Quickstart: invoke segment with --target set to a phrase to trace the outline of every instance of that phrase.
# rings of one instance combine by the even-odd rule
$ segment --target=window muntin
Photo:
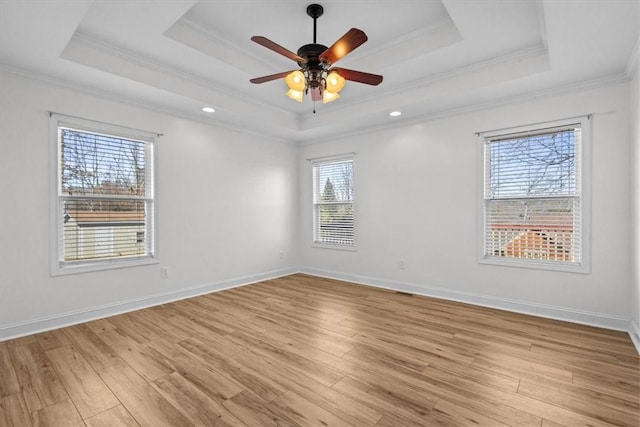
[[[483,205],[484,216],[483,243],[483,260],[549,268],[582,268],[584,264],[584,243],[582,177],[582,121],[557,126],[528,129],[524,132],[484,135],[484,172]]]
[[[313,193],[314,227],[313,240],[314,244],[350,248],[354,247],[355,243],[354,189],[354,166],[353,157],[313,162]]]
[[[118,127],[90,121],[54,115],[56,154],[55,235],[52,247],[56,257],[52,261],[52,274],[97,270],[153,262],[156,255],[153,174],[153,137],[144,132],[127,132]]]

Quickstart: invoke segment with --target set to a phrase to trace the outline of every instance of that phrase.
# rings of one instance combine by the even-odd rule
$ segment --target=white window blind
[[[581,265],[582,259],[582,214],[581,163],[581,124],[572,124],[559,127],[533,130],[524,133],[486,137],[484,145],[485,178],[484,183],[484,210],[485,214],[484,243],[484,258],[526,261],[541,264]]]
[[[353,157],[322,161],[313,161],[313,175],[314,243],[350,247],[354,247],[354,228],[355,224],[354,213],[354,178]]]
[[[153,258],[155,250],[154,238],[153,137],[125,136],[119,133],[108,133],[109,125],[103,126],[99,123],[89,122],[91,126],[81,126],[89,121],[82,120],[69,123],[59,120],[56,125],[57,141],[57,210],[56,221],[57,235],[56,260],[58,268],[72,267],[148,259]]]

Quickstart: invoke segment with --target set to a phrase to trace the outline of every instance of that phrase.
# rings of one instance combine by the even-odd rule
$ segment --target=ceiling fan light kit
[[[307,7],[307,14],[314,20],[314,30],[313,43],[302,46],[294,53],[263,36],[253,36],[251,40],[296,62],[301,69],[251,79],[250,82],[258,84],[283,78],[289,89],[286,95],[299,102],[303,102],[304,95],[310,93],[313,102],[321,100],[326,104],[340,98],[339,92],[345,87],[347,80],[375,86],[382,82],[384,76],[341,68],[332,68],[333,64],[367,41],[365,32],[353,27],[329,48],[317,42],[317,20],[323,13],[323,7],[318,4],[312,4]]]

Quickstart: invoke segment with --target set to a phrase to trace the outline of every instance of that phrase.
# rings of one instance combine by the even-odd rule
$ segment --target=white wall
[[[524,102],[517,104],[350,137],[303,147],[299,157],[301,236],[301,267],[307,272],[366,283],[622,329],[627,329],[631,315],[630,292],[630,191],[629,84],[619,84],[614,86]],[[592,261],[590,274],[566,273],[479,264],[477,251],[478,157],[479,144],[475,132],[567,118],[592,112],[593,157],[592,174]],[[311,165],[304,159],[346,152],[356,152],[356,167],[357,252],[312,248]],[[405,259],[406,269],[399,270],[399,259]]]
[[[297,185],[296,147],[284,142],[241,133],[142,109],[56,86],[7,74],[0,74],[0,339],[48,328],[210,290],[295,271],[297,265],[295,233]],[[49,277],[48,229],[49,213],[49,110],[65,114],[163,133],[156,146],[157,184],[160,264],[156,265],[58,277]],[[160,279],[160,266],[169,266],[170,276],[166,279]],[[281,249],[285,256],[280,260]]]
[[[632,84],[621,84],[404,126],[297,148],[288,144],[151,111],[45,83],[0,73],[0,339],[131,309],[179,297],[295,271],[299,266],[307,272],[622,329],[632,317],[638,322],[640,215],[640,148],[638,112],[638,70]],[[589,275],[480,265],[476,248],[478,143],[475,132],[574,116],[593,112],[592,265]],[[50,277],[48,267],[49,110],[164,133],[157,143],[158,201],[160,228],[160,264],[95,273]],[[306,158],[356,151],[356,172],[358,247],[356,252],[311,248],[311,172]],[[170,266],[170,278],[160,279],[160,266]],[[630,197],[633,184],[636,208],[632,218]],[[630,128],[633,134],[635,160],[631,162]],[[406,270],[398,269],[398,259],[405,259]],[[634,272],[632,309],[630,271]],[[629,255],[635,237],[635,253]],[[635,233],[628,232],[634,222]]]
[[[633,322],[632,333],[636,346],[640,353],[640,38],[636,46],[635,64],[631,64],[633,70],[630,94],[631,100],[631,112],[630,116],[631,130],[631,142],[633,149],[633,154],[631,160],[633,171],[632,182],[633,217],[632,221],[633,227],[632,274],[632,318]]]

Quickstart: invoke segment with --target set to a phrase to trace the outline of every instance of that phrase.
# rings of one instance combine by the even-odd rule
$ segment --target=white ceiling
[[[340,99],[328,105],[316,104],[317,115],[308,96],[301,105],[285,96],[286,87],[282,79],[254,86],[248,79],[294,69],[297,64],[249,40],[252,35],[262,35],[295,52],[301,45],[313,42],[313,20],[306,15],[307,2],[256,0],[68,0],[0,0],[0,68],[33,75],[184,116],[245,129],[265,135],[303,142],[390,125],[394,121],[410,121],[540,93],[573,88],[605,80],[622,79],[640,32],[640,0],[400,0],[372,1],[321,0],[325,13],[318,20],[318,42],[329,46],[352,27],[361,28],[370,40],[338,63],[344,67],[384,75],[384,82],[376,87],[348,82]],[[397,109],[403,111],[401,118],[390,118],[387,113]],[[200,111],[205,104],[217,109],[213,115]]]

